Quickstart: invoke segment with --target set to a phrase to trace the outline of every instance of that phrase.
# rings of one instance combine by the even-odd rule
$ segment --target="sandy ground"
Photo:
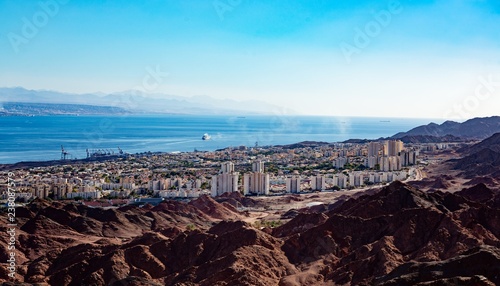
[[[454,152],[449,153],[447,152],[443,152],[432,155],[429,155],[429,164],[421,169],[422,175],[422,179],[426,178],[431,179],[435,179],[439,177],[448,176],[453,178],[446,181],[451,185],[445,190],[440,191],[454,192],[462,190],[465,186],[463,185],[470,180],[466,179],[461,175],[462,171],[454,170],[453,167],[453,163],[446,162],[451,159],[456,159],[461,157],[460,155]]]
[[[251,224],[255,223],[255,221],[265,219],[270,215],[269,213],[264,211],[262,212],[249,211],[249,217],[241,220]]]
[[[265,220],[270,221],[277,220],[281,220],[281,216],[288,211],[292,209],[300,209],[319,204],[331,204],[338,200],[339,197],[346,196],[351,196],[357,193],[363,192],[374,187],[367,188],[364,188],[352,190],[347,190],[331,192],[319,192],[303,194],[285,195],[286,196],[257,197],[252,199],[259,201],[267,206],[266,208],[261,208],[257,209],[253,208],[244,209],[249,212],[249,217],[243,220],[246,222],[253,223],[258,220]],[[379,185],[374,188],[380,187]],[[282,220],[284,222],[288,220]]]
[[[299,209],[308,207],[314,204],[329,204],[333,203],[340,197],[351,196],[358,193],[364,192],[369,189],[380,188],[386,185],[377,185],[358,189],[350,190],[320,192],[271,197],[254,197],[253,199],[260,202],[268,207],[256,209],[249,208],[245,209],[249,212],[249,217],[243,220],[247,222],[253,223],[258,220],[280,220],[281,215],[292,209]],[[410,181],[433,180],[446,175],[453,178],[445,181],[451,185],[446,191],[455,192],[463,189],[465,184],[468,180],[460,177],[460,171],[452,170],[452,165],[445,162],[451,159],[461,157],[453,152],[442,152],[444,153],[428,154],[427,158],[428,165],[422,165],[415,168],[415,174],[409,177],[405,182]]]

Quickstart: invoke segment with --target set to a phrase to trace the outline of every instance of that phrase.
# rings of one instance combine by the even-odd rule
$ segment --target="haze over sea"
[[[430,123],[431,119],[338,117],[303,116],[222,116],[165,115],[128,115],[124,116],[70,116],[0,117],[0,164],[24,161],[40,161],[61,159],[61,145],[71,154],[71,158],[86,158],[86,149],[110,149],[116,153],[119,146],[126,153],[150,152],[201,151],[209,151],[232,146],[255,146],[256,142],[259,146],[289,144],[305,141],[314,141],[337,142],[353,138],[362,139],[374,139],[391,136],[401,131],[406,131],[417,126]],[[211,135],[211,140],[204,141],[201,138],[205,132]]]

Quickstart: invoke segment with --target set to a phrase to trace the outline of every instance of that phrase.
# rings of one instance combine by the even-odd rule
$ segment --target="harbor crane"
[[[62,144],[61,147],[61,160],[66,160],[69,155],[71,154],[69,153],[64,149],[63,145]]]

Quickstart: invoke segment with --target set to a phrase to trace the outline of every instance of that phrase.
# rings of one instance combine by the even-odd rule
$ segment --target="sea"
[[[228,147],[245,146],[249,147],[290,144],[305,141],[339,142],[349,139],[374,139],[391,136],[399,132],[407,131],[417,126],[439,121],[428,119],[388,118],[305,116],[288,116],[284,115],[264,116],[235,116],[159,115],[117,115],[115,116],[22,116],[0,117],[0,164],[5,164],[26,161],[36,161],[57,160],[61,158],[63,147],[68,159],[84,159],[88,152],[101,151],[117,154],[120,147],[125,153],[164,152],[211,151]],[[205,133],[209,134],[211,140],[201,140]]]

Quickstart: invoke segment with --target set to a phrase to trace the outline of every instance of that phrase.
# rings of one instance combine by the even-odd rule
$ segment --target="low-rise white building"
[[[91,191],[87,192],[71,192],[66,194],[66,197],[69,199],[73,199],[79,197],[85,199],[99,199],[102,197],[102,193],[99,191]]]

